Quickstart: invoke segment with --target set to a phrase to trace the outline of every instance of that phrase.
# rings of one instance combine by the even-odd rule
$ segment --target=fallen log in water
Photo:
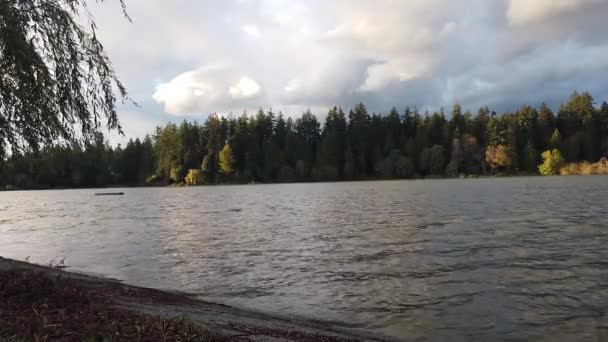
[[[106,193],[95,193],[95,196],[111,196],[124,195],[124,192],[110,192]]]

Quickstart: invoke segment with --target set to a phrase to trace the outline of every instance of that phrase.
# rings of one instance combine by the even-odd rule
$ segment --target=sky
[[[498,112],[514,110],[524,103],[535,105],[545,102],[555,108],[576,89],[590,91],[598,103],[608,98],[608,20],[608,0],[303,0],[126,0],[132,23],[122,18],[120,6],[110,1],[89,5],[99,28],[99,34],[119,76],[139,106],[121,105],[119,113],[127,138],[112,136],[110,141],[117,143],[153,132],[155,126],[187,119],[203,122],[209,114],[253,113],[262,107],[297,118],[308,107],[321,118],[334,104],[348,109],[358,102],[364,102],[370,112],[386,113],[394,106],[401,109],[407,106],[435,110],[442,106],[448,110],[456,101],[471,112],[486,104]]]

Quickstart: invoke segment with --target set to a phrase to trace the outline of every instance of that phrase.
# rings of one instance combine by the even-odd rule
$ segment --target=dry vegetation
[[[116,307],[111,300],[93,291],[71,285],[69,280],[65,280],[60,277],[50,277],[43,272],[14,271],[3,273],[0,279],[0,340],[5,341],[180,341],[227,341],[228,339],[185,319],[168,319],[156,316],[149,316]]]
[[[245,341],[264,339],[277,339],[285,341],[338,341],[353,340],[294,330],[284,331],[231,323],[229,331],[222,326],[181,318],[170,318],[146,314],[125,306],[121,299],[127,296],[133,302],[154,303],[161,306],[165,304],[175,307],[194,304],[193,300],[180,296],[155,290],[125,286],[113,282],[97,281],[92,283],[67,276],[62,270],[41,268],[41,270],[26,270],[18,269],[7,271],[0,271],[0,341],[6,342],[55,341],[98,341],[102,342],[119,341]]]
[[[559,172],[562,175],[608,175],[608,161],[606,158],[602,158],[599,162],[593,163],[585,161],[578,163],[574,163],[568,164],[562,167]]]

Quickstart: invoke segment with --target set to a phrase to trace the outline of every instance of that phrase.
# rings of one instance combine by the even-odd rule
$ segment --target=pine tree
[[[551,147],[553,149],[558,149],[561,147],[562,141],[562,137],[560,132],[558,128],[556,128],[553,133],[549,142],[549,147]]]

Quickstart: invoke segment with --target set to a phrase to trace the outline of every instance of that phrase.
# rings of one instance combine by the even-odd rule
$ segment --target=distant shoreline
[[[150,324],[149,333],[155,334],[154,328],[159,321],[167,326],[173,337],[182,337],[183,329],[190,333],[205,334],[206,340],[220,341],[237,340],[243,341],[279,339],[289,341],[386,341],[390,339],[362,331],[343,327],[335,323],[269,315],[263,313],[195,300],[187,295],[128,285],[116,280],[63,271],[57,268],[41,266],[0,257],[0,306],[8,315],[0,316],[0,338],[32,338],[33,334],[53,336],[69,340],[82,340],[90,337],[90,331],[101,334],[93,337],[120,336],[117,340],[138,340],[140,328],[129,330],[129,325]],[[41,314],[43,321],[55,323],[36,325]],[[37,309],[40,304],[45,306],[44,313]],[[154,340],[158,335],[145,336]],[[31,334],[22,336],[29,329]],[[64,312],[59,317],[56,312]]]
[[[139,188],[174,188],[197,187],[222,186],[257,185],[286,184],[304,184],[327,183],[373,182],[378,181],[406,181],[429,180],[473,179],[508,178],[543,177],[546,177],[539,174],[503,174],[501,175],[467,175],[456,177],[434,176],[414,178],[388,179],[377,178],[361,179],[340,180],[330,181],[304,181],[282,182],[265,182],[243,183],[227,183],[205,184],[192,185],[178,184],[162,184],[140,185],[115,185],[95,187],[96,186],[76,187],[48,187],[26,188],[0,188],[0,192],[21,191],[63,190],[98,189],[116,189]],[[575,175],[567,175],[570,176],[577,176]]]

